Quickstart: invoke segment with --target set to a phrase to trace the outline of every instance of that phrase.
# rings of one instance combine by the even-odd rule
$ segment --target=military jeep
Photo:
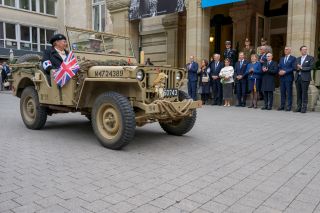
[[[79,112],[90,120],[95,134],[102,146],[112,149],[120,149],[133,140],[136,126],[142,126],[149,123],[158,122],[164,131],[170,134],[180,136],[185,134],[193,128],[196,120],[196,108],[201,107],[201,101],[194,101],[184,92],[179,90],[186,78],[186,70],[173,68],[166,66],[145,66],[138,64],[134,57],[131,45],[128,38],[123,36],[66,27],[66,35],[70,49],[76,56],[80,69],[74,77],[61,88],[55,83],[53,75],[47,76],[43,70],[41,62],[41,56],[33,54],[24,55],[18,59],[16,64],[12,65],[13,72],[12,87],[14,95],[20,98],[20,111],[23,121],[27,128],[36,130],[44,128],[48,116],[58,113]]]

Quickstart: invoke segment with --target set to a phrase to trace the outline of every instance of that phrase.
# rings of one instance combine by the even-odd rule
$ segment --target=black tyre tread
[[[34,87],[32,86],[28,86],[30,87],[27,87],[23,90],[20,101],[20,111],[23,121],[27,128],[34,130],[39,130],[43,128],[44,127],[47,120],[47,110],[45,107],[41,107],[39,101],[38,94]],[[36,105],[37,115],[35,120],[33,124],[30,124],[26,122],[23,115],[23,111],[22,106],[24,98],[28,96],[31,96],[35,101]]]
[[[26,54],[18,58],[16,63],[18,64],[28,62],[39,62],[41,60],[41,56],[36,54]]]
[[[163,123],[159,122],[160,125],[162,129],[166,132],[171,135],[181,136],[189,132],[193,127],[196,121],[197,113],[198,112],[194,109],[192,112],[192,116],[190,117],[183,118],[178,125],[172,125],[168,123]],[[181,101],[185,99],[190,99],[190,96],[186,93],[182,91],[179,91],[179,100]]]
[[[118,93],[114,92],[106,92],[108,93],[104,93],[97,98],[94,105],[91,118],[92,118],[92,126],[102,146],[106,147],[107,148],[115,150],[119,150],[126,146],[130,142],[133,140],[135,133],[136,124],[135,119],[135,114],[127,98]],[[98,130],[96,126],[96,118],[95,114],[96,114],[98,109],[97,105],[98,106],[106,101],[110,100],[110,99],[114,101],[115,103],[119,108],[122,118],[124,122],[123,128],[123,132],[119,140],[113,144],[112,145],[103,143],[104,142],[100,140]]]

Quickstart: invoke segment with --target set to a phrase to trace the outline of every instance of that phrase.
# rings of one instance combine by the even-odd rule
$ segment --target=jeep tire
[[[94,132],[102,146],[111,149],[118,150],[122,148],[132,141],[135,134],[136,123],[135,120],[135,114],[130,103],[127,98],[115,92],[108,92],[102,94],[98,96],[94,104],[91,117],[92,117],[92,125]]]
[[[27,128],[35,130],[38,130],[43,128],[46,122],[47,118],[47,109],[44,107],[40,106],[39,100],[37,92],[33,86],[29,86],[24,89],[21,95],[20,104],[20,111],[23,121]]]
[[[195,109],[193,109],[192,112],[191,116],[185,117],[181,119],[172,121],[171,123],[158,121],[162,129],[166,132],[171,135],[181,136],[189,132],[193,127],[195,123],[196,119],[197,113]],[[179,101],[182,101],[186,99],[190,99],[189,95],[182,91],[179,91]]]

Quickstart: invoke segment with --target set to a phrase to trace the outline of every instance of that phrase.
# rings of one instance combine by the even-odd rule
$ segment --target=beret
[[[67,40],[65,36],[62,34],[56,34],[50,39],[49,43],[53,45],[54,42],[56,41],[63,40]]]

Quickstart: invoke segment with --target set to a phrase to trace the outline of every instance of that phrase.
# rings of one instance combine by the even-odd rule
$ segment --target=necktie
[[[215,65],[215,69],[217,69],[218,63],[216,61]]]
[[[288,55],[287,57],[286,55],[284,63],[286,64],[288,59]]]
[[[240,62],[240,69],[242,67],[243,63],[242,59]]]

